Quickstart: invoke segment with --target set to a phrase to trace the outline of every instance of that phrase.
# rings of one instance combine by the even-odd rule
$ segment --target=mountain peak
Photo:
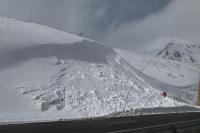
[[[167,41],[165,42],[167,45],[174,44],[180,44],[178,45],[184,44],[182,45],[186,44],[193,45],[195,44],[186,40],[183,40],[175,37],[173,38],[164,39]]]
[[[175,38],[171,38],[173,39],[166,39],[165,43],[165,47],[158,52],[157,53],[156,55],[157,57],[172,60],[179,61],[193,63],[197,64],[200,63],[200,46],[196,44],[190,42]]]

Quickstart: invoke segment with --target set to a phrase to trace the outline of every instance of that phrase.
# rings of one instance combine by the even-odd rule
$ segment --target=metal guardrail
[[[106,118],[96,119],[87,119],[83,120],[65,121],[43,122],[34,123],[30,123],[12,124],[0,125],[0,133],[135,133],[133,132],[140,133],[185,133],[191,132],[196,133],[200,133],[200,113],[196,113],[193,112],[189,113],[181,113],[165,114],[149,115],[141,116],[119,117]]]

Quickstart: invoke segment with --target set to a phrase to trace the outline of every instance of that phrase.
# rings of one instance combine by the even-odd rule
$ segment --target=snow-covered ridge
[[[169,40],[165,42],[165,47],[156,53],[156,56],[160,58],[168,59],[172,60],[185,62],[197,64],[200,64],[200,45],[195,44],[190,42],[177,39],[169,39]]]
[[[32,58],[48,57],[55,56],[60,59],[70,59],[68,58],[82,60],[92,62],[90,61],[97,62],[107,62],[107,56],[111,55],[116,53],[112,49],[96,42],[88,39],[64,32],[48,27],[32,23],[24,22],[9,18],[0,17],[0,69],[7,68]]]
[[[14,19],[3,17],[0,16],[0,41],[1,45],[0,46],[0,50],[3,46],[6,47],[14,47],[14,46],[18,47],[20,46],[38,44],[36,45],[43,44],[50,44],[48,43],[54,44],[52,43],[60,44],[64,44],[78,42],[83,40],[84,38],[76,36],[72,34],[61,31],[45,26],[39,25],[39,24],[23,22],[24,21],[19,21]]]

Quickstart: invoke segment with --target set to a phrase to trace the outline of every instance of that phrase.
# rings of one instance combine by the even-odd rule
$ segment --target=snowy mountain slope
[[[55,44],[53,43],[60,44],[64,44],[68,43],[68,44],[82,41],[84,39],[68,33],[66,33],[58,30],[32,23],[28,23],[20,21],[17,21],[13,19],[2,17],[0,17],[0,68],[4,68],[19,62],[23,55],[23,51],[19,51],[26,48],[30,50],[26,52],[30,52],[31,47],[32,48],[36,49],[36,45],[47,44]]]
[[[46,26],[42,26],[37,24],[32,23],[28,23],[21,21],[17,21],[13,19],[9,18],[1,17],[0,15],[0,34],[1,48],[4,47],[11,47],[17,46],[17,47],[26,45],[37,44],[50,44],[48,43],[54,44],[52,43],[62,44],[67,42],[70,43],[81,41],[83,38],[64,32],[54,29],[50,28]]]
[[[165,47],[159,51],[156,52],[156,56],[160,58],[168,59],[172,60],[185,62],[197,64],[200,64],[200,45],[197,45],[193,43],[177,39],[168,39],[170,40],[165,40]]]
[[[167,97],[165,98],[161,96],[159,91],[151,87],[142,79],[135,80],[137,76],[130,65],[116,53],[113,49],[90,40],[72,35],[68,33],[63,32],[39,25],[22,22],[16,20],[0,17],[0,32],[2,36],[0,38],[0,47],[1,51],[0,58],[0,86],[1,84],[0,93],[0,121],[19,121],[42,120],[48,120],[102,116],[118,111],[122,111],[126,102],[125,110],[128,110],[140,108],[167,107],[185,105],[182,103],[177,102]]]
[[[196,69],[193,65],[181,63],[181,62],[174,61],[162,59],[135,53],[133,52],[121,50],[117,49],[116,51],[125,59],[129,62],[136,68],[139,70],[140,70],[147,64],[148,64],[146,68],[144,69],[144,73],[145,73],[162,81],[163,82],[176,86],[187,86],[189,85],[198,83],[198,81],[200,70]]]
[[[117,49],[116,51],[125,59],[135,68],[138,69],[134,71],[140,70],[138,72],[138,73],[142,70],[143,70],[143,74],[141,76],[143,79],[153,87],[163,91],[166,91],[171,97],[175,97],[175,98],[186,102],[192,104],[196,104],[197,96],[197,85],[199,77],[200,71],[192,66],[192,65],[174,61],[157,58],[139,54],[137,54],[133,52],[126,51]],[[145,68],[143,67],[146,66]]]

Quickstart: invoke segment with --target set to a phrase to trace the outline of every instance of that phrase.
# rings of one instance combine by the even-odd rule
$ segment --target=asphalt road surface
[[[96,118],[92,120],[91,119],[85,120],[65,121],[63,120],[51,122],[28,123],[12,124],[8,124],[0,125],[0,133],[200,133],[200,113],[196,113],[193,112],[189,113],[179,113],[167,114],[157,115],[135,116],[128,117],[110,118]]]

